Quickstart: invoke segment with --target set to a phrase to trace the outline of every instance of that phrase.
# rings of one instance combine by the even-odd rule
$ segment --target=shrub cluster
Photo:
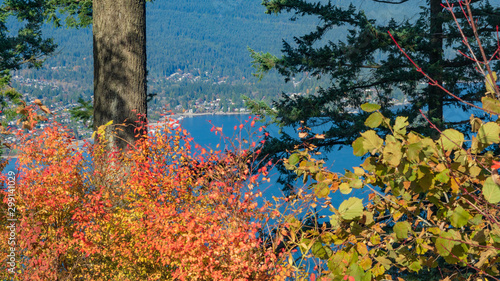
[[[252,155],[249,150],[237,149],[230,152],[210,151],[193,144],[187,132],[171,123],[155,129],[155,133],[142,137],[133,148],[124,153],[111,152],[106,149],[106,136],[98,135],[99,141],[92,145],[88,143],[82,148],[75,146],[69,133],[58,124],[54,123],[43,130],[35,129],[27,133],[20,133],[17,147],[19,168],[16,175],[15,202],[15,217],[19,226],[14,247],[16,251],[16,274],[12,275],[6,269],[0,272],[1,278],[6,280],[14,276],[20,280],[269,280],[286,275],[286,270],[280,266],[272,249],[267,250],[259,232],[268,217],[266,209],[257,205],[256,198],[261,194],[248,187],[257,184],[258,178],[266,175],[265,169],[260,169],[260,174],[252,174]],[[6,189],[2,194],[5,211],[1,215],[2,224],[7,225],[8,195]],[[7,239],[1,239],[0,251],[7,253],[10,247]],[[8,237],[9,229],[1,227],[1,237]],[[1,266],[5,269],[7,260],[3,258]]]

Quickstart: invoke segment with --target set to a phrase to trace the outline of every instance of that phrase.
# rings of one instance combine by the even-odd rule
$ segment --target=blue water
[[[216,149],[217,144],[220,144],[218,149],[224,149],[228,143],[224,144],[220,133],[216,134],[211,130],[213,126],[222,127],[223,134],[232,140],[244,138],[245,139],[249,138],[247,130],[251,128],[247,122],[252,122],[248,115],[205,115],[201,116],[186,117],[181,120],[181,126],[188,131],[193,138],[194,142],[204,147]],[[339,150],[335,150],[327,154],[328,159],[326,166],[330,171],[343,173],[345,169],[352,169],[352,167],[361,164],[362,159],[353,155],[351,147],[344,147]],[[276,183],[278,176],[276,171],[270,171],[271,182],[259,187],[265,198],[270,199],[274,196],[282,196],[281,185]],[[16,159],[12,159],[4,170],[5,172],[17,170],[15,164]],[[265,129],[273,136],[278,136],[278,128],[275,126],[271,126]],[[340,193],[333,201],[334,206],[339,204],[346,198]],[[234,127],[243,124],[247,124],[240,135],[239,130],[235,131]],[[261,124],[257,122],[255,126],[252,131],[261,134],[257,129]],[[293,130],[289,129],[287,133],[292,134]],[[258,138],[254,136],[254,141],[258,142]],[[302,185],[301,180],[298,186]],[[352,196],[352,194],[345,196],[347,197]]]
[[[238,126],[248,120],[249,115],[206,115],[202,116],[186,117],[181,122],[182,127],[186,129],[192,136],[195,142],[201,145],[207,145],[213,148],[220,142],[220,134],[216,135],[210,131],[213,125],[210,125],[209,120],[215,126],[223,128],[223,134],[231,138],[234,134],[234,126]],[[332,172],[344,172],[344,169],[349,169],[362,163],[361,158],[354,156],[351,147],[344,146],[339,150],[335,150],[325,155],[328,157],[327,166]],[[265,128],[272,136],[278,137],[278,129],[275,125]],[[289,130],[286,132],[291,134],[294,130]],[[256,124],[256,128],[259,124],[259,123]]]
[[[217,144],[221,144],[217,149],[223,149],[229,146],[228,142],[224,143],[220,133],[216,134],[211,130],[213,126],[222,127],[223,134],[234,142],[234,139],[249,138],[247,130],[249,127],[247,122],[250,122],[249,115],[203,115],[183,118],[180,122],[182,127],[188,131],[193,138],[194,142],[204,147],[216,149]],[[346,146],[334,150],[324,155],[328,159],[325,165],[331,172],[344,173],[345,169],[352,170],[352,168],[361,164],[363,160],[359,157],[354,156],[352,152],[352,147]],[[277,175],[277,171],[271,171],[271,183],[261,186],[264,196],[270,199],[272,195],[276,196],[281,195],[281,186],[276,183]],[[466,112],[457,108],[449,108],[445,110],[445,117],[448,119],[458,119],[462,120],[470,115],[471,111]],[[359,195],[355,191],[353,194],[345,195],[337,193],[333,199],[334,206],[339,204],[346,198],[353,195]],[[272,136],[278,137],[278,129],[275,125],[265,128]],[[15,171],[15,159],[12,159],[4,170],[4,172]],[[238,126],[243,123],[247,125],[242,134],[239,134],[239,129],[235,131],[233,127]],[[291,129],[286,129],[287,133],[292,134],[299,134]],[[477,116],[482,116],[481,112],[473,112]],[[256,127],[252,131],[256,131],[260,123],[256,123]],[[259,140],[254,137],[255,142]],[[301,183],[296,185],[301,186]]]
[[[225,136],[234,138],[240,136],[234,134],[234,127],[246,123],[245,121],[249,120],[249,115],[206,115],[204,116],[185,117],[181,122],[182,127],[186,129],[192,136],[195,142],[203,146],[209,146],[213,149],[221,140],[220,134],[215,135],[215,133],[211,131],[212,125],[218,127],[222,127]],[[325,166],[332,172],[344,173],[346,169],[352,170],[352,167],[357,166],[362,163],[362,159],[353,155],[352,147],[345,146],[339,149],[336,149],[325,155],[328,159]],[[276,171],[271,171],[271,182],[267,184],[261,184],[260,189],[263,193],[263,197],[270,200],[274,196],[282,196],[282,186],[276,183],[278,176]],[[359,192],[353,192],[347,196],[336,192],[332,199],[332,203],[336,208],[345,199],[353,195],[365,197],[365,195],[360,195]],[[275,125],[266,128],[270,135],[278,138],[278,129]],[[302,187],[302,181],[298,180],[296,187]],[[288,129],[286,133],[293,134],[293,129]],[[256,123],[254,132],[258,126],[264,124]],[[242,134],[244,138],[249,136],[246,134]]]

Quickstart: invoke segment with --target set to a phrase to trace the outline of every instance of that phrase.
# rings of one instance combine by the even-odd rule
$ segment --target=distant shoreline
[[[171,115],[165,116],[165,118],[176,119],[180,117],[184,118],[191,117],[203,116],[218,115],[248,115],[252,113],[250,112],[228,112],[230,113],[222,112],[215,112],[213,113],[176,113]],[[2,155],[1,158],[4,159],[9,159],[18,158],[18,155],[12,155],[6,156]],[[157,126],[161,122],[159,120],[150,122],[148,123],[153,126]],[[84,141],[85,140],[80,140],[73,142],[78,146],[79,146],[83,145]]]
[[[2,154],[1,158],[4,159],[9,159],[18,158],[18,155],[8,156],[3,156]]]
[[[192,117],[196,116],[215,115],[247,115],[252,113],[250,112],[215,112],[211,113],[175,113],[169,116],[178,117]]]

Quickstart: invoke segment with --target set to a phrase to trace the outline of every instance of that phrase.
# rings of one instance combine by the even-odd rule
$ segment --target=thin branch
[[[494,84],[495,79],[494,79],[492,71],[489,65],[489,62],[481,43],[475,22],[472,15],[472,11],[470,5],[470,0],[466,0],[465,2],[467,9],[468,14],[470,19],[469,23],[470,23],[474,33],[475,38],[478,44],[479,49],[483,58],[483,62],[488,72],[488,76],[490,77],[490,80],[487,80],[487,83],[492,83]],[[500,100],[500,91],[497,85],[496,84],[494,85],[490,85],[495,91],[496,95]]]
[[[441,85],[422,70],[401,47],[390,32],[389,30],[388,33],[395,43],[399,49],[416,68],[417,72],[421,73],[425,77],[430,81],[429,84],[437,87],[444,91],[447,94],[453,97],[457,100],[472,107],[482,110],[493,115],[497,115],[497,113],[480,107],[466,101],[452,93]]]
[[[400,4],[410,1],[408,0],[393,1],[387,0],[374,0],[372,1],[380,3],[393,4]]]
[[[421,109],[420,112],[424,118],[430,125],[433,129],[437,130],[440,134],[446,138],[451,142],[464,151],[468,154],[468,156],[472,158],[472,160],[481,166],[486,170],[492,173],[492,171],[485,166],[479,161],[477,161],[477,158],[473,156],[470,152],[449,138],[448,136],[444,135],[442,131],[425,116]],[[471,206],[484,216],[488,218],[493,222],[500,226],[500,223],[493,217],[484,212],[480,209],[473,203],[471,201],[464,197],[461,198],[465,200],[471,205]],[[480,199],[476,196],[475,195],[470,193],[466,188],[462,188],[465,193],[473,198],[474,200],[479,201]],[[458,186],[460,186],[460,184],[457,180],[455,176],[453,176],[453,179]],[[447,162],[448,167],[451,173],[452,169],[450,163]]]

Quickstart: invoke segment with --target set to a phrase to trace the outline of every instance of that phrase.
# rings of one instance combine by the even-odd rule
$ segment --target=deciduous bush
[[[484,54],[475,56],[470,45],[472,41],[464,36],[464,43],[470,52],[466,57],[477,62],[477,70],[484,75],[487,92],[482,99],[482,107],[475,104],[467,105],[481,109],[486,113],[483,121],[471,114],[469,139],[456,129],[441,130],[427,119],[429,126],[438,132],[439,139],[427,137],[411,131],[407,118],[401,116],[392,121],[381,114],[379,105],[366,103],[360,109],[371,113],[364,123],[368,128],[352,144],[354,155],[366,157],[362,165],[346,171],[344,175],[335,174],[325,169],[323,161],[314,160],[313,153],[315,148],[305,137],[310,134],[302,132],[303,144],[284,162],[287,169],[294,171],[306,186],[297,190],[278,207],[275,213],[282,220],[281,228],[276,231],[277,238],[282,241],[291,265],[310,274],[310,279],[338,280],[500,280],[500,189],[498,145],[500,141],[500,94],[495,73],[490,70],[489,63],[492,59],[498,60],[500,48],[488,57]],[[366,191],[363,196],[352,196],[337,206],[332,205],[330,193],[350,194],[354,188]],[[476,27],[467,2],[462,6],[463,16],[467,17],[473,31]],[[427,77],[431,85],[441,88],[451,96],[457,98],[429,76],[415,64],[416,69]],[[381,138],[381,127],[391,132]],[[452,11],[452,7],[449,3],[445,8]]]
[[[7,258],[3,255],[1,279],[36,280],[261,280],[283,279],[287,272],[279,264],[278,258],[273,251],[265,248],[263,238],[259,233],[268,216],[267,208],[257,205],[256,198],[262,194],[253,188],[262,177],[267,175],[265,169],[260,169],[258,175],[252,172],[252,153],[247,149],[241,148],[226,152],[209,150],[193,144],[193,140],[185,130],[172,124],[154,128],[155,132],[143,137],[133,148],[124,153],[106,151],[105,136],[97,135],[100,140],[94,144],[86,143],[83,148],[76,147],[68,130],[55,123],[43,129],[19,134],[17,149],[19,169],[16,173],[15,197],[16,239],[16,271],[14,275],[7,271]],[[2,226],[0,245],[2,253],[9,253],[8,237],[9,230]],[[8,193],[3,191],[2,225],[7,225]],[[98,134],[104,132],[102,127]]]

